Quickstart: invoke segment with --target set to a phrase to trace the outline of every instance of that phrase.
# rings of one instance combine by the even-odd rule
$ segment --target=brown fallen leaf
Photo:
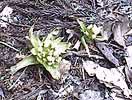
[[[113,28],[114,40],[120,45],[124,47],[125,46],[125,42],[123,37],[124,33],[122,33],[122,30],[121,23],[118,22],[114,24]]]
[[[114,40],[120,45],[124,47],[125,47],[125,44],[124,37],[123,37],[125,34],[129,29],[129,21],[127,17],[122,16],[118,16],[118,18],[120,21],[121,22],[117,21],[119,22],[116,21],[113,25],[112,29],[114,37]]]
[[[132,66],[132,60],[131,62],[132,58],[132,46],[128,46],[127,48],[126,46],[126,50],[128,54],[128,55],[129,56],[125,57],[128,67],[131,68]]]
[[[127,35],[132,35],[132,29],[131,29],[124,35],[129,36]]]
[[[117,58],[116,57],[115,58],[113,54],[113,50],[108,47],[108,44],[107,44],[103,42],[99,42],[97,43],[96,44],[96,45],[98,48],[106,58],[116,66],[119,66],[119,62]]]
[[[110,26],[111,28],[113,24],[112,23],[114,22],[111,21],[107,21],[109,22],[105,22],[103,26],[103,30],[102,31],[104,32],[100,32],[107,36],[108,40],[112,34],[112,32]]]
[[[128,54],[128,57],[125,57],[127,64],[126,68],[125,66],[125,71],[127,79],[130,83],[132,87],[132,46],[128,46],[126,49]]]
[[[0,88],[0,95],[3,99],[1,100],[4,100],[5,96],[2,88]]]
[[[125,76],[122,70],[124,67],[123,65],[120,69],[120,70],[116,68],[107,69],[107,68],[102,67],[98,64],[92,61],[83,61],[83,67],[90,76],[96,75],[96,76],[99,80],[102,84],[103,83],[108,87],[113,88],[113,89],[118,91],[118,88],[120,88],[120,91],[118,93],[120,92],[121,93],[123,92],[125,96],[129,97],[130,96],[132,92],[128,87],[125,80]]]
[[[132,69],[128,67],[125,67],[125,71],[127,79],[131,86],[132,86]]]
[[[68,61],[64,59],[63,59],[61,63],[59,69],[60,74],[61,72],[61,76],[62,76],[67,73],[70,69],[71,63]]]

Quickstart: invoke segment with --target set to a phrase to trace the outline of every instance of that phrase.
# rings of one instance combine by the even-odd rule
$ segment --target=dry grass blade
[[[19,50],[12,46],[2,41],[0,41],[0,44],[2,44],[18,52],[19,52]]]

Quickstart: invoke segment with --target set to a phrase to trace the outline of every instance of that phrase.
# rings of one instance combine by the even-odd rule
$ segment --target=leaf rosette
[[[36,57],[37,61],[45,67],[47,71],[49,71],[53,78],[58,79],[60,77],[59,68],[62,58],[62,54],[66,52],[66,50],[70,48],[70,44],[66,42],[62,42],[62,38],[55,36],[57,35],[51,34],[55,32],[51,32],[51,33],[46,36],[48,37],[43,37],[43,38],[41,41],[38,35],[34,35],[33,32],[33,28],[32,26],[29,32],[30,34],[30,40],[33,47],[31,50],[31,53]]]

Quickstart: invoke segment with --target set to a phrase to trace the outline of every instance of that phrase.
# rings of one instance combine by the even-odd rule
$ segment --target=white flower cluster
[[[70,44],[65,42],[62,42],[62,38],[58,37],[56,37],[56,36],[52,34],[48,34],[48,35],[45,39],[45,36],[42,41],[41,41],[38,36],[37,39],[34,35],[34,39],[32,38],[31,42],[34,48],[33,47],[31,51],[33,55],[35,55],[39,63],[40,62],[43,66],[44,64],[44,66],[47,70],[50,69],[59,67],[60,63],[62,59],[62,55],[60,54],[64,53],[65,53],[65,52],[70,46]]]

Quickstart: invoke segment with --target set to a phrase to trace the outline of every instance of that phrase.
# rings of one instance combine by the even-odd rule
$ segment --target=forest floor
[[[132,5],[131,0],[0,0],[0,11],[1,13],[6,6],[10,7],[13,11],[9,16],[5,16],[9,20],[2,19],[3,14],[0,14],[0,80],[0,100],[132,100],[132,92],[131,87],[132,77],[130,77],[132,73],[131,70],[131,63],[132,55],[131,50],[132,36]],[[58,28],[62,31],[60,31],[61,36],[65,39],[65,41],[71,42],[73,47],[80,40],[81,34],[81,29],[77,19],[81,20],[87,25],[94,24],[102,27],[101,35],[103,34],[107,39],[103,41],[97,40],[96,39],[91,42],[87,44],[91,55],[95,56],[88,56],[86,51],[82,44],[80,44],[78,49],[73,48],[68,52],[64,58],[66,60],[70,62],[70,66],[67,72],[63,73],[63,77],[58,80],[53,79],[50,74],[40,65],[34,65],[23,68],[15,73],[16,74],[11,74],[10,71],[11,67],[15,65],[20,61],[26,56],[30,55],[31,44],[27,36],[29,36],[29,30],[34,23],[34,31],[40,31],[39,36],[45,36],[50,33],[53,29]],[[123,68],[121,74],[114,70]],[[96,64],[98,66],[97,70],[94,72]],[[121,75],[119,78],[117,74]],[[1,23],[5,23],[4,25]],[[89,74],[92,73],[93,75]]]

